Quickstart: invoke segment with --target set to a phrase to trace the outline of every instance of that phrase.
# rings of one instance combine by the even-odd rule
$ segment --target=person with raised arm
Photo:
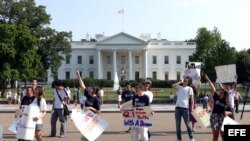
[[[224,141],[224,133],[225,132],[221,131],[221,127],[223,123],[224,117],[226,116],[230,116],[231,114],[229,100],[229,96],[227,91],[223,89],[220,89],[219,95],[216,91],[215,87],[207,75],[205,73],[205,79],[209,84],[211,92],[210,96],[214,97],[213,98],[214,104],[211,116],[210,117],[210,124],[212,129],[213,137],[213,141],[218,141],[219,135],[220,133],[222,140],[223,141]]]
[[[189,114],[189,98],[191,101],[191,107],[192,107],[190,111],[192,112],[194,105],[193,89],[189,86],[188,85],[192,80],[192,78],[188,77],[183,77],[183,79],[182,80],[178,82],[173,84],[172,87],[173,88],[176,90],[177,98],[175,110],[176,128],[177,141],[181,141],[182,140],[181,131],[181,118],[183,117],[185,123],[187,128],[190,141],[195,141],[191,127],[190,123]]]

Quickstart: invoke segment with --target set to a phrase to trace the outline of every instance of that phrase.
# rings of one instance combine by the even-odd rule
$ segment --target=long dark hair
[[[37,103],[39,107],[40,105],[41,100],[44,95],[45,91],[44,93],[44,88],[43,87],[39,87],[37,88],[38,90],[37,96],[38,94]]]

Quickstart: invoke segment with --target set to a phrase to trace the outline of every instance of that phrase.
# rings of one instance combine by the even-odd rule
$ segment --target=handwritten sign
[[[72,109],[72,112],[71,117],[74,123],[77,128],[82,134],[85,137],[89,140],[96,140],[102,133],[107,127],[108,125],[108,123],[98,115],[90,111],[77,111],[76,109]]]
[[[210,114],[207,113],[203,108],[198,106],[199,107],[197,107],[193,110],[191,114],[193,115],[193,116],[203,129],[208,127],[209,125],[210,127]]]
[[[123,122],[124,124],[124,126],[137,127],[142,128],[147,127],[151,127],[152,125],[152,117],[151,113],[152,111],[150,106],[147,106],[143,107],[137,107],[125,109],[122,110],[122,114],[124,118]]]
[[[17,131],[16,138],[19,139],[30,140],[34,140],[35,133],[35,129],[36,123],[33,119],[33,117],[37,117],[40,113],[40,110],[38,106],[28,105],[30,106],[22,106],[21,113],[21,117],[19,122],[17,126]]]
[[[235,82],[236,72],[236,65],[234,64],[230,65],[217,66],[215,67],[217,78],[217,82],[220,83],[224,83]]]
[[[4,140],[3,139],[3,127],[4,126],[0,125],[0,141]]]
[[[201,66],[201,62],[186,62],[185,66],[184,75],[185,76],[191,77],[193,81],[193,85],[200,85],[201,82],[200,81],[201,75],[200,74]]]

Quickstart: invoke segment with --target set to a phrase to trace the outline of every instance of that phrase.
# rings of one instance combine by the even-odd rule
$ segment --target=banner
[[[90,111],[77,111],[77,109],[72,109],[72,112],[71,117],[74,123],[77,128],[82,134],[82,135],[90,141],[93,141],[97,139],[108,126],[108,123],[98,115]]]
[[[0,125],[0,141],[3,141],[3,127],[4,126]]]
[[[124,124],[124,126],[135,127],[143,128],[146,127],[151,127],[152,125],[152,115],[151,113],[152,111],[150,106],[147,106],[143,107],[137,107],[125,109],[122,110],[122,114],[124,118],[123,122]]]
[[[207,113],[203,108],[198,106],[198,107],[195,108],[192,112],[193,113],[191,113],[196,120],[203,129],[204,129],[210,126],[210,114]]]
[[[240,124],[231,118],[227,116],[226,116],[223,121],[222,128],[221,126],[221,131],[224,131],[224,125],[238,125]]]
[[[219,83],[224,83],[235,82],[236,78],[235,80],[236,74],[236,65],[234,64],[230,65],[217,66],[215,67],[217,78],[216,82]]]
[[[191,77],[193,81],[193,85],[195,85],[196,86],[201,84],[200,80],[201,78],[200,72],[201,68],[201,62],[186,62],[185,65],[184,76],[186,76]]]
[[[28,105],[30,106],[22,106],[21,111],[21,116],[20,121],[17,126],[17,131],[16,138],[19,139],[30,140],[34,140],[35,132],[36,121],[33,120],[33,118],[39,116],[40,112],[40,110],[38,106],[32,105]]]

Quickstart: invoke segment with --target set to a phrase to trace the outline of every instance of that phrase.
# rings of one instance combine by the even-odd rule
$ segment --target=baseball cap
[[[150,83],[148,84],[152,85],[152,82],[149,80],[145,80],[144,84],[146,83]]]

